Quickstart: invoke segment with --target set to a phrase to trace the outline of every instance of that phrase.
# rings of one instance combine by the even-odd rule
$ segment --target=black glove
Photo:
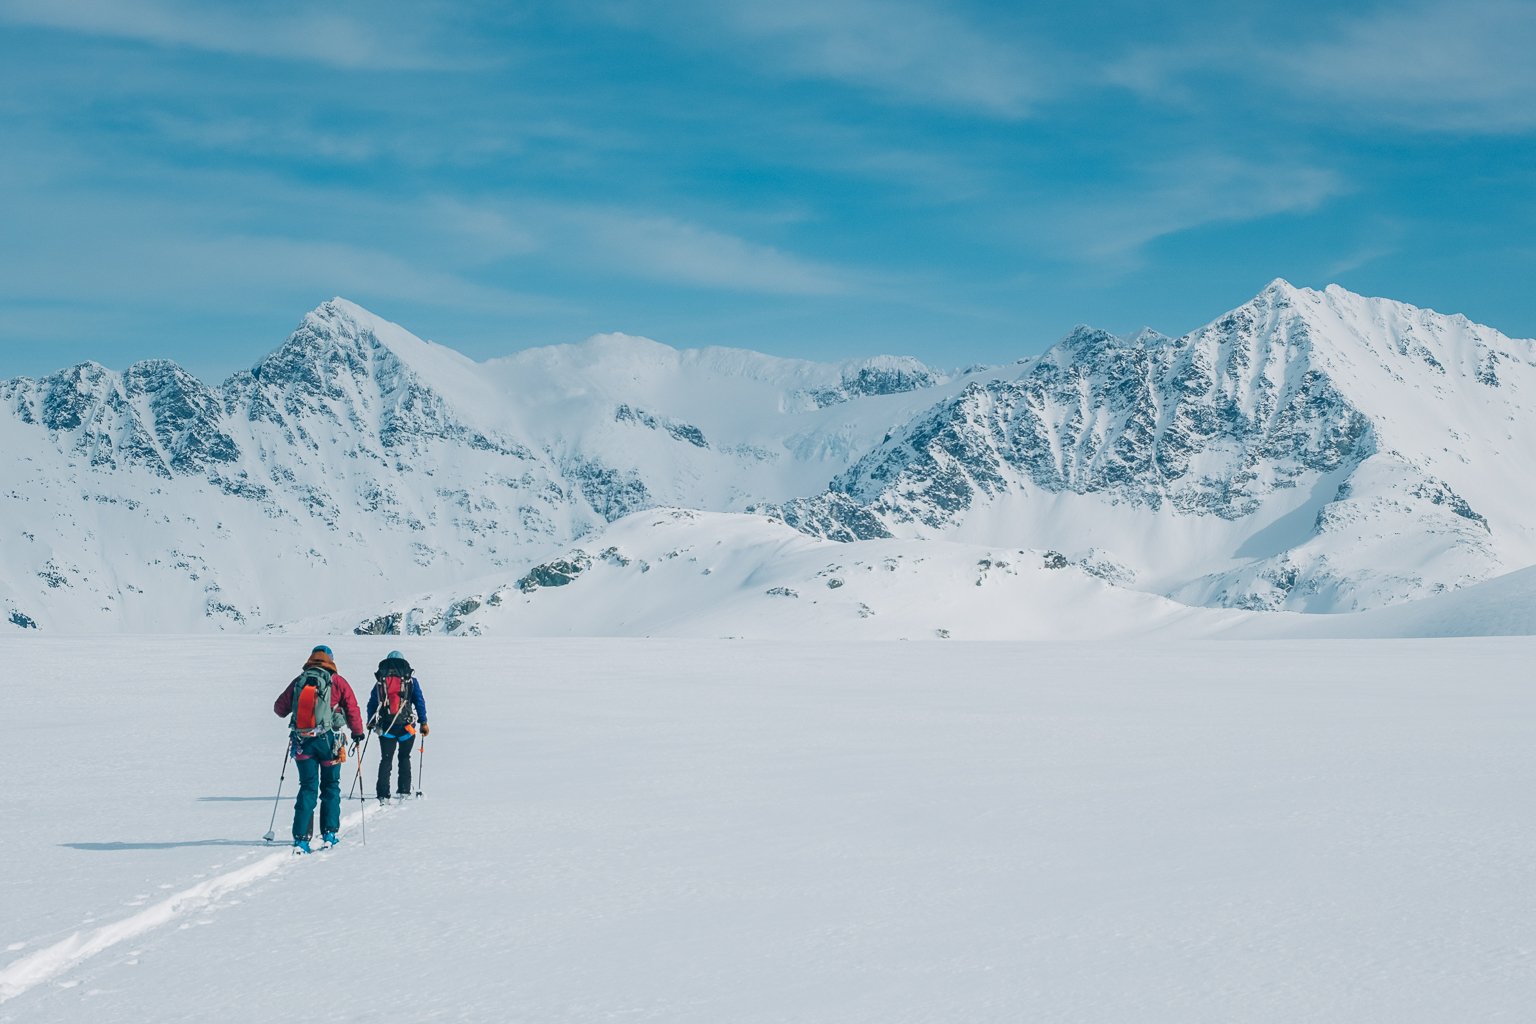
[[[351,739],[354,746],[360,745],[364,739],[364,733],[352,733]]]

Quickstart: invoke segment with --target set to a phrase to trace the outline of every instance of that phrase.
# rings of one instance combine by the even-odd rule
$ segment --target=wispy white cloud
[[[478,199],[436,196],[395,205],[380,222],[399,232],[392,247],[414,240],[448,265],[472,270],[477,280],[497,273],[514,275],[529,259],[595,280],[605,277],[649,281],[673,286],[774,295],[843,295],[859,287],[860,277],[846,269],[813,260],[708,224],[649,209],[536,200]]]
[[[1347,274],[1394,255],[1398,250],[1397,245],[1385,244],[1369,244],[1357,248],[1343,255],[1323,270],[1324,278],[1332,282]]]
[[[21,262],[7,261],[1,295],[14,301],[63,302],[79,298],[79,280],[90,280],[89,300],[131,306],[144,303],[177,310],[217,305],[229,310],[263,309],[296,292],[324,297],[339,293],[363,302],[394,299],[422,305],[508,315],[572,312],[571,304],[481,281],[462,274],[426,266],[381,248],[343,242],[294,237],[232,234],[214,238],[182,237],[145,238],[129,246],[75,255],[67,277],[55,254],[30,272]]]
[[[218,266],[220,281],[247,288],[253,285],[275,289],[308,288],[355,297],[387,298],[443,308],[461,308],[504,315],[571,311],[569,304],[425,266],[389,251],[356,244],[287,237],[234,236],[208,240],[184,240],[165,246],[165,258],[179,267]]]
[[[786,77],[837,82],[901,101],[959,109],[991,117],[1024,117],[1041,97],[1055,90],[1039,61],[1020,41],[1004,38],[942,4],[919,0],[685,0],[663,8],[668,33],[719,47],[734,39],[737,49],[757,70]],[[655,28],[658,22],[655,5],[630,6],[621,2],[606,9],[623,11],[632,23]]]
[[[533,253],[542,249],[542,242],[524,218],[500,209],[448,196],[437,196],[423,202],[417,220],[421,222],[425,232],[440,236],[444,245],[452,247],[462,258],[477,262],[491,262]]]
[[[380,18],[296,5],[253,2],[236,5],[218,5],[171,0],[0,0],[0,22],[132,40],[162,46],[327,65],[344,68],[409,69],[436,66],[440,61],[421,49],[420,34],[400,32],[387,35],[380,30]]]
[[[619,209],[557,208],[549,211],[555,219],[576,231],[582,258],[633,277],[685,286],[782,295],[834,295],[849,292],[853,285],[845,270],[808,260],[704,225],[667,216]]]
[[[1194,156],[1149,167],[1140,180],[1107,186],[1101,193],[1058,204],[1042,212],[1030,232],[1068,259],[1109,267],[1131,268],[1139,263],[1146,247],[1157,240],[1210,225],[1240,223],[1280,214],[1309,212],[1349,190],[1342,176],[1328,169],[1300,164],[1288,164],[1216,154]]]
[[[1381,124],[1409,130],[1498,134],[1527,131],[1536,126],[1536,6],[1531,0],[1422,0],[1298,16],[1283,35],[1245,18],[1184,29],[1181,37],[1159,46],[1133,45],[1105,63],[1104,80],[1156,103],[1184,108],[1219,108],[1228,98],[1280,105],[1279,114]],[[1211,94],[1214,83],[1232,89],[1231,97]]]
[[[219,116],[205,115],[194,116],[184,112],[148,111],[142,115],[144,128],[169,146],[237,155],[302,154],[307,161],[331,164],[359,164],[396,154],[400,149],[392,140],[378,134],[337,128],[326,130],[289,119],[225,113]]]
[[[108,302],[130,307],[249,309],[291,303],[293,294],[346,294],[361,301],[384,294],[422,305],[509,315],[569,311],[572,304],[517,288],[495,265],[513,255],[533,251],[538,241],[506,216],[440,195],[403,200],[335,186],[299,185],[253,172],[167,171],[150,192],[130,185],[81,193],[55,175],[33,175],[0,158],[0,219],[15,229],[16,245],[0,247],[0,303]],[[66,179],[78,173],[66,154],[53,165],[71,169]]]
[[[1335,282],[1355,271],[1395,256],[1405,248],[1410,231],[1410,225],[1397,218],[1377,218],[1368,223],[1363,235],[1355,245],[1339,254],[1322,270],[1322,277],[1330,282]]]
[[[132,194],[115,187],[61,203],[57,175],[29,173],[26,163],[0,159],[0,215],[28,242],[0,251],[0,300],[63,299],[84,280],[96,294],[136,301],[139,295],[176,306],[188,292],[205,302],[217,295],[248,303],[254,295],[299,289],[367,295],[383,292],[424,304],[506,312],[547,312],[559,304],[514,285],[535,269],[543,279],[579,277],[589,292],[603,281],[635,281],[746,294],[811,296],[846,294],[862,285],[860,275],[719,226],[663,209],[444,191],[411,197],[379,195],[373,189],[303,183],[251,171],[164,170],[149,193]],[[769,220],[754,225],[763,233],[779,235],[795,228]],[[55,166],[70,166],[66,154]]]
[[[1536,5],[1527,0],[1436,0],[1408,7],[1393,5],[1347,18],[1332,37],[1277,55],[1275,65],[1296,87],[1347,106],[1350,110],[1380,116],[1407,127],[1494,132],[1520,131],[1536,127]]]
[[[906,205],[941,207],[969,201],[982,201],[995,192],[1008,172],[977,156],[942,146],[921,147],[904,138],[891,139],[850,126],[817,125],[800,127],[794,136],[794,161],[817,172],[834,174],[877,186]]]
[[[169,153],[209,155],[270,165],[274,162],[352,170],[384,160],[406,172],[437,172],[474,168],[520,159],[526,165],[533,149],[547,166],[557,159],[585,158],[602,142],[580,137],[558,121],[520,118],[510,127],[489,116],[438,118],[429,104],[409,96],[387,95],[375,101],[358,102],[348,119],[324,115],[297,104],[295,109],[232,111],[179,102],[179,98],[156,105],[147,103],[120,116],[120,123],[132,129],[140,140],[157,144]]]

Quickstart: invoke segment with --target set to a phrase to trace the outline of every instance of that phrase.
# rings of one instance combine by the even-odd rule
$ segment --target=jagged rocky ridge
[[[1530,423],[1530,345],[1454,319],[1337,290],[1317,294],[1277,282],[1255,300],[1181,339],[1144,335],[1129,340],[1081,327],[1013,378],[976,381],[892,433],[833,482],[825,493],[765,510],[802,530],[833,539],[951,535],[991,508],[1024,508],[1014,539],[1087,537],[1099,529],[1113,539],[1124,509],[1169,514],[1211,534],[1212,546],[1259,531],[1268,506],[1316,505],[1304,522],[1291,524],[1283,550],[1259,559],[1251,543],[1236,544],[1231,557],[1250,556],[1246,564],[1162,589],[1195,603],[1318,611],[1366,607],[1433,593],[1520,566],[1531,554],[1530,532],[1503,484],[1507,454],[1531,462],[1520,449],[1483,452],[1482,466],[1447,445],[1423,458],[1397,447],[1392,418],[1417,420],[1422,440],[1466,441],[1456,427],[1468,406],[1506,406],[1502,420]],[[1059,497],[1081,497],[1082,528],[1040,522],[1026,510]],[[1503,508],[1504,549],[1493,542],[1490,521],[1456,486],[1472,487]],[[1438,400],[1421,385],[1449,375],[1456,361],[1465,371],[1457,401]],[[1525,384],[1518,397],[1492,370],[1503,364]],[[1394,557],[1379,540],[1416,534]],[[1455,485],[1435,474],[1439,465],[1455,471],[1465,484]],[[1418,542],[1437,537],[1427,566]],[[1390,413],[1379,406],[1395,397],[1399,407]]]
[[[1467,321],[1334,289],[1319,293],[1277,282],[1246,304],[1181,339],[1077,329],[1040,357],[950,376],[889,356],[837,366],[798,362],[722,348],[684,352],[617,335],[478,365],[338,299],[316,309],[277,351],[213,388],[163,360],[137,364],[120,374],[86,363],[43,379],[0,381],[0,442],[9,453],[0,562],[0,611],[27,628],[254,628],[509,569],[546,564],[569,545],[636,511],[661,505],[766,514],[811,535],[841,541],[897,537],[1003,544],[1058,553],[1065,564],[1100,567],[1099,578],[1199,605],[1328,612],[1382,605],[1456,588],[1536,561],[1536,544],[1523,512],[1536,497],[1536,474],[1518,438],[1535,422],[1532,345]],[[463,598],[447,602],[432,627],[454,631],[472,620]],[[406,628],[401,610],[367,617],[386,632]]]

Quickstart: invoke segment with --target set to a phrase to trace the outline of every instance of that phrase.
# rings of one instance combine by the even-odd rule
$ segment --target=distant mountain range
[[[1006,629],[1010,607],[1071,622],[1078,576],[1127,628],[1186,619],[1194,608],[1333,613],[1377,608],[1442,594],[1536,563],[1536,455],[1536,346],[1466,320],[1331,288],[1318,292],[1275,281],[1251,301],[1180,339],[1145,331],[1129,339],[1081,327],[1043,354],[1006,366],[945,373],[896,356],[827,365],[722,348],[683,351],[619,334],[478,363],[336,298],[310,313],[281,348],[214,388],[163,360],[117,372],[87,362],[41,379],[0,380],[0,620],[45,631],[248,631],[295,622],[410,632],[624,632],[620,604],[597,616],[596,591],[645,604],[649,630],[731,636],[733,599],[703,573],[734,551],[735,592],[759,597],[756,580],[783,577],[789,562],[899,564],[919,582],[899,591],[902,608],[932,602],[904,635],[965,632],[942,624],[958,568],[999,560],[1048,569],[1028,598],[968,580]],[[649,587],[618,562],[655,564],[648,528],[669,545],[711,549],[696,583]],[[493,610],[537,604],[539,566],[578,566],[585,598],[553,617]],[[782,618],[785,632],[818,633],[823,611]],[[737,609],[744,625],[762,612],[751,601]],[[1202,630],[1234,619],[1206,614]]]

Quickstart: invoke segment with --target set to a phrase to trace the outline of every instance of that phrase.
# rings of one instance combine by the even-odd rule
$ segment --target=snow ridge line
[[[76,932],[61,941],[22,957],[0,970],[0,1005],[122,942],[135,938],[193,912],[207,907],[226,895],[248,886],[295,860],[290,848],[283,848],[248,865],[203,881],[123,919],[86,931]],[[349,829],[362,817],[360,812],[343,819],[342,826]]]

